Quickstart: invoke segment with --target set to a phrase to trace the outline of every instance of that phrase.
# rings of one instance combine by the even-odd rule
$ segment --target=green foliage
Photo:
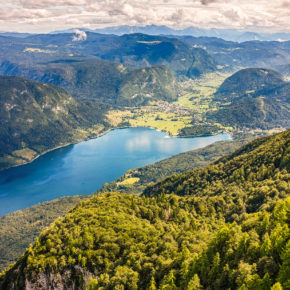
[[[78,203],[82,199],[87,196],[71,196],[39,204],[27,209],[17,211],[0,218],[0,272],[17,260],[17,259],[34,240],[40,233],[40,232],[57,218],[66,214],[68,210]],[[122,183],[124,177],[105,185],[96,193],[103,192],[118,191],[127,193],[140,194],[149,183],[158,181],[174,173],[184,172],[192,169],[205,166],[219,158],[234,151],[241,146],[245,141],[240,141],[228,142],[222,141],[208,146],[204,148],[180,154],[153,164],[126,172],[125,176],[137,176],[138,181],[131,185]]]
[[[84,195],[85,196],[71,196],[57,199],[49,202],[45,202],[26,209],[17,211],[6,215],[0,218],[0,272],[16,261],[19,256],[23,254],[25,250],[35,239],[39,234],[55,220],[63,216],[72,208],[82,200],[88,197]]]
[[[226,79],[216,92],[216,100],[222,101],[227,103],[217,111],[207,113],[207,121],[218,122],[225,126],[240,128],[254,128],[267,129],[281,126],[288,128],[290,124],[290,105],[289,90],[290,86],[289,82],[285,82],[280,74],[271,70],[254,68],[241,70]]]
[[[186,127],[180,130],[179,135],[180,136],[188,136],[186,137],[193,136],[201,136],[212,135],[220,133],[222,133],[222,129],[219,127],[215,125],[207,124],[198,124],[191,127]]]
[[[118,88],[118,92],[117,103],[120,105],[136,105],[145,104],[149,101],[156,100],[162,100],[173,101],[177,99],[178,85],[176,81],[175,77],[173,73],[170,69],[165,66],[157,66],[155,67],[148,67],[132,71],[125,75],[121,81],[121,83]]]
[[[177,265],[175,259],[182,256],[184,247],[188,248],[190,252],[199,252],[213,230],[219,226],[220,221],[208,211],[203,213],[201,220],[196,211],[195,201],[191,199],[187,200],[176,196],[172,196],[157,198],[143,198],[132,195],[113,193],[107,194],[100,194],[82,203],[74,209],[63,219],[57,221],[41,234],[34,245],[27,251],[21,259],[26,265],[23,274],[34,280],[40,272],[51,272],[53,276],[59,272],[63,279],[72,279],[72,283],[76,283],[74,273],[68,276],[64,275],[68,269],[73,269],[77,266],[82,268],[85,273],[99,277],[97,285],[106,289],[112,289],[117,286],[125,289],[144,288],[153,283],[152,276],[157,285],[175,285],[175,276],[174,269]],[[18,261],[12,269],[21,267]],[[68,280],[64,280],[63,283],[68,283]],[[9,281],[5,280],[3,285]],[[173,272],[169,272],[171,268]]]
[[[264,87],[270,88],[279,86],[284,83],[283,76],[277,72],[272,70],[267,69],[253,68],[246,68],[248,69],[243,69],[235,73],[224,81],[222,85],[219,88],[216,93],[216,98],[226,99],[226,101],[232,100],[240,97],[246,94],[252,93]]]
[[[15,164],[14,158],[31,161],[34,157],[50,149],[73,142],[82,138],[75,133],[79,130],[91,129],[96,125],[96,131],[100,131],[106,124],[104,121],[104,115],[107,109],[106,106],[95,103],[80,102],[75,100],[72,96],[62,89],[52,85],[44,84],[17,77],[0,76],[0,83],[1,94],[0,103],[0,170]],[[24,149],[29,149],[30,155],[19,153]]]
[[[173,174],[180,173],[206,166],[215,161],[219,158],[233,152],[247,142],[245,138],[240,140],[231,142],[225,141],[220,141],[203,148],[179,154],[170,158],[139,168],[127,171],[123,176],[115,181],[104,185],[98,192],[103,192],[117,191],[127,193],[140,194],[150,183],[154,183],[163,179]],[[131,177],[140,179],[132,185],[127,185],[121,182],[127,178],[133,178]]]
[[[213,164],[204,168],[172,176],[158,183],[148,187],[144,190],[144,195],[149,196],[154,196],[164,193],[168,194],[173,193],[183,196],[192,195],[202,197],[213,198],[217,199],[217,204],[223,204],[224,210],[224,215],[228,221],[238,221],[243,219],[243,214],[272,208],[274,202],[286,197],[289,193],[289,167],[283,169],[284,159],[288,160],[289,148],[289,143],[290,129],[280,134],[256,140],[232,154],[217,161]]]
[[[287,289],[289,285],[289,253],[290,221],[289,172],[281,160],[288,151],[290,130],[277,135],[257,140],[235,152],[204,168],[171,177],[147,189],[142,197],[117,193],[106,193],[97,195],[81,203],[63,218],[56,221],[47,229],[41,233],[37,240],[13,266],[0,276],[0,289],[22,289],[28,282],[31,288],[44,287],[86,288],[91,289],[247,289]]]
[[[47,64],[35,64],[32,69],[29,65],[22,64],[22,65],[9,64],[9,68],[16,66],[20,75],[27,78],[37,80],[42,82],[56,85],[65,89],[74,97],[80,99],[98,100],[98,101],[111,104],[116,104],[120,106],[129,106],[140,105],[150,100],[175,100],[178,92],[178,86],[173,72],[167,66],[157,66],[140,69],[129,67],[118,63],[94,59],[79,59],[73,62],[61,61],[51,62]]]

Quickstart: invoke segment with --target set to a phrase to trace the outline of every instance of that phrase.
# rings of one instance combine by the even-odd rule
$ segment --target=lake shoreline
[[[91,140],[96,139],[105,135],[114,130],[118,130],[132,128],[145,128],[155,130],[160,132],[164,132],[171,138],[194,138],[216,136],[220,134],[230,134],[232,140],[233,136],[231,132],[222,132],[215,134],[207,134],[196,136],[182,136],[174,135],[170,134],[170,132],[152,127],[148,126],[149,127],[141,126],[126,126],[124,127],[116,127],[112,128],[102,131],[98,134],[95,136],[86,138],[73,142],[66,143],[52,148],[44,151],[42,153],[38,154],[31,159],[21,164],[16,164],[8,167],[2,168],[0,168],[0,172],[26,165],[31,163],[38,159],[40,157],[46,154],[55,150],[67,147],[71,145],[74,145],[82,142]],[[25,160],[24,158],[19,157],[20,159]]]
[[[11,211],[27,207],[39,202],[51,200],[59,197],[71,195],[89,194],[101,188],[105,183],[113,181],[123,175],[126,171],[148,165],[187,151],[198,149],[209,145],[217,141],[230,140],[229,134],[222,134],[215,136],[200,138],[170,138],[167,133],[144,127],[123,127],[109,130],[104,130],[97,135],[101,138],[88,138],[84,141],[74,145],[52,150],[38,159],[23,166],[18,166],[1,172],[0,181],[1,215]]]

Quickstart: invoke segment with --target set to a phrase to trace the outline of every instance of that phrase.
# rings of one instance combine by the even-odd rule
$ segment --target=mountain
[[[135,34],[119,36],[111,35],[105,35],[88,32],[84,32],[83,39],[78,39],[79,35],[75,33],[32,35],[24,38],[14,37],[0,37],[0,43],[3,48],[0,53],[0,65],[7,62],[20,66],[24,65],[32,68],[36,65],[44,65],[65,59],[76,60],[80,58],[90,61],[97,58],[133,66],[137,68],[160,65],[166,65],[178,75],[186,76],[192,78],[196,77],[202,74],[216,70],[216,65],[215,61],[207,52],[200,49],[191,48],[186,44],[178,39],[161,36],[152,36],[141,34]]]
[[[154,100],[161,100],[172,101],[177,100],[178,90],[179,92],[179,87],[174,74],[168,67],[164,66],[156,66],[152,67],[148,67],[131,71],[123,75],[120,83],[117,89],[117,94],[116,103],[122,105],[129,105],[127,104],[134,105],[145,104],[149,101]]]
[[[0,120],[1,124],[0,133],[0,168],[2,169],[13,165],[22,164],[33,159],[37,156],[46,151],[56,147],[80,140],[91,135],[93,136],[103,130],[106,125],[104,116],[106,109],[104,105],[93,103],[80,102],[76,100],[64,90],[55,86],[41,83],[18,77],[4,76],[0,76]]]
[[[126,66],[119,63],[94,59],[73,59],[69,58],[50,62],[46,64],[34,64],[36,65],[27,64],[17,65],[7,61],[2,63],[0,70],[4,75],[20,75],[27,78],[59,86],[67,90],[73,97],[81,99],[92,99],[107,103],[121,105],[138,105],[143,104],[150,100],[175,100],[178,92],[178,86],[173,72],[165,66],[157,66],[138,69]]]
[[[61,198],[48,202],[41,203],[25,209],[10,213],[0,218],[0,273],[18,259],[41,232],[56,219],[65,215],[82,200],[90,196],[69,196]],[[203,167],[225,155],[233,152],[241,146],[246,141],[225,141],[217,142],[204,148],[199,149],[180,154],[164,160],[139,168],[127,171],[123,176],[112,182],[106,184],[99,190],[96,193],[114,192],[118,191],[133,194],[141,194],[148,184],[161,180],[175,173],[179,173],[198,168]],[[136,182],[134,184],[126,183],[131,178],[135,178]]]
[[[155,65],[166,65],[178,75],[184,75],[188,77],[197,77],[204,73],[215,71],[216,67],[215,60],[205,51],[201,49],[192,49],[184,43],[174,38],[169,38],[161,36],[153,36],[142,34],[127,34],[120,37],[119,40],[121,45],[114,47],[110,50],[99,56],[102,58],[132,65],[142,66]]]
[[[282,76],[276,72],[271,70],[251,68],[239,71],[224,81],[216,93],[216,99],[223,102],[231,102],[224,105],[218,110],[207,114],[207,118],[213,122],[218,122],[224,125],[237,128],[268,129],[280,127],[289,128],[290,124],[290,97],[289,93],[290,83],[284,81]]]
[[[226,79],[218,89],[215,95],[219,99],[224,99],[227,101],[231,101],[240,97],[246,94],[250,94],[259,90],[264,89],[268,89],[279,86],[284,84],[283,76],[277,72],[268,69],[256,68],[249,68],[238,71],[231,76]]]
[[[198,37],[202,36],[211,37],[218,37],[230,41],[240,42],[247,41],[257,40],[264,41],[281,41],[290,40],[290,33],[286,33],[282,32],[278,33],[260,33],[249,31],[234,29],[216,29],[218,28],[205,29],[197,27],[187,27],[183,29],[176,29],[161,25],[132,26],[123,25],[125,26],[106,27],[101,29],[93,30],[98,33],[111,34],[122,35],[132,33],[141,33],[153,35],[185,35]],[[91,31],[88,29],[83,29],[86,31]],[[66,30],[69,32],[72,30]]]
[[[200,47],[206,50],[211,55],[214,57],[218,65],[224,69],[236,71],[238,69],[250,67],[260,67],[277,70],[278,72],[284,73],[283,65],[284,66],[290,63],[290,41],[281,42],[277,41],[249,41],[240,43],[231,41],[227,41],[223,39],[215,37],[203,37],[181,36],[171,36],[185,42],[192,47]]]
[[[234,206],[235,201],[242,197],[245,204],[245,212],[251,212],[259,210],[262,204],[265,210],[268,205],[270,207],[272,202],[286,196],[288,192],[287,186],[282,187],[271,196],[266,195],[261,189],[270,179],[276,176],[276,172],[285,171],[285,173],[290,170],[290,165],[289,161],[290,155],[290,130],[273,136],[261,138],[255,140],[229,155],[204,168],[181,174],[174,175],[160,182],[148,187],[143,194],[146,196],[156,196],[162,193],[169,194],[173,192],[178,195],[183,196],[189,195],[200,196],[220,196],[226,199],[227,203],[223,205],[228,209],[224,212],[229,219],[233,219],[232,211],[235,211]],[[271,184],[272,187],[279,187],[278,181]],[[263,203],[268,199],[269,205]],[[239,187],[239,193],[236,192]],[[288,176],[285,181],[290,177]]]
[[[287,288],[289,284],[289,214],[290,210],[289,189],[289,152],[290,130],[277,135],[256,140],[233,153],[204,168],[172,176],[146,189],[142,197],[117,193],[106,193],[94,196],[75,207],[65,217],[54,222],[49,228],[42,232],[36,241],[15,264],[0,276],[0,289],[54,289],[58,288],[73,289],[157,289],[268,289],[278,289]]]
[[[181,35],[172,34],[164,36],[158,35],[148,35],[140,33],[118,35],[94,33],[90,31],[81,31],[83,38],[78,38],[80,31],[76,29],[76,32],[68,31],[69,33],[30,35],[26,37],[0,36],[0,44],[2,48],[0,52],[0,64],[6,60],[17,65],[27,63],[31,65],[48,63],[52,61],[71,58],[99,58],[136,66],[140,67],[156,65],[167,65],[178,75],[194,77],[209,72],[215,71],[218,64],[220,68],[228,70],[234,70],[247,67],[261,67],[278,70],[283,73],[283,66],[290,63],[290,41],[249,41],[240,43],[221,39],[218,35],[212,37]],[[198,74],[188,74],[193,68],[197,70]],[[202,49],[204,54],[200,54],[197,48]],[[207,65],[198,66],[198,63],[203,63]]]

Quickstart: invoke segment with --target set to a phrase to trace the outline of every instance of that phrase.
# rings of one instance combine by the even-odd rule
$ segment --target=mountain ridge
[[[1,97],[0,119],[2,125],[0,131],[0,150],[1,154],[0,165],[1,169],[9,167],[13,165],[19,165],[31,160],[50,149],[69,143],[74,142],[90,135],[98,134],[105,128],[106,124],[104,115],[107,109],[103,104],[80,102],[76,100],[64,90],[52,85],[40,83],[19,77],[7,76],[0,76]]]
[[[253,129],[260,128],[258,129],[285,128],[289,128],[290,124],[290,100],[289,89],[290,83],[285,81],[280,74],[272,70],[256,68],[250,68],[241,70],[226,79],[218,89],[215,95],[216,100],[222,102],[221,108],[215,112],[211,112],[207,114],[208,119],[212,121],[217,121],[226,126],[242,129],[247,128]]]
[[[155,289],[164,287],[170,289],[191,289],[205,287],[209,289],[239,288],[254,289],[288,286],[289,282],[288,272],[289,240],[290,235],[288,226],[290,209],[289,194],[289,162],[290,130],[276,135],[256,140],[235,152],[204,168],[173,176],[147,188],[143,194],[154,197],[141,197],[117,193],[103,193],[82,202],[63,218],[58,220],[42,233],[36,241],[14,265],[0,276],[0,289],[56,288],[63,287],[70,288],[111,289],[115,287],[133,289]],[[199,187],[199,191],[191,191],[191,187]],[[198,176],[203,176],[203,181],[198,181]]]

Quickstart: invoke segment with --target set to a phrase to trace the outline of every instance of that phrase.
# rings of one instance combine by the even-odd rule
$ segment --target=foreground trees
[[[67,289],[166,289],[288,289],[290,285],[290,249],[289,232],[290,216],[289,131],[272,137],[256,141],[210,166],[187,173],[173,176],[147,189],[142,197],[117,193],[100,194],[82,202],[62,219],[57,220],[48,228],[13,266],[0,276],[0,289],[21,289],[25,288],[42,289],[53,289],[63,287]]]

